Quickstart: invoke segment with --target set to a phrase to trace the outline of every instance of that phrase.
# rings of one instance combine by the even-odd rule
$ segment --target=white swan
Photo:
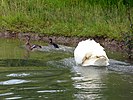
[[[106,52],[105,52],[103,47],[98,43],[93,40],[89,39],[84,41],[79,42],[77,47],[75,48],[74,53],[74,58],[77,64],[81,64],[83,66],[91,66],[89,65],[98,66],[108,66],[109,64],[109,60],[106,54]]]

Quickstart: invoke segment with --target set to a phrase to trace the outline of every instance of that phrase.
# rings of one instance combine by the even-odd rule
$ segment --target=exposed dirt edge
[[[41,41],[48,42],[48,39],[51,38],[53,39],[53,41],[59,44],[67,45],[76,46],[80,41],[85,40],[91,38],[89,37],[74,37],[58,36],[49,36],[44,34],[28,33],[23,33],[11,32],[5,31],[7,32],[0,32],[0,38],[15,38],[24,39],[25,34],[26,35],[30,35],[32,40],[37,40]],[[125,46],[124,42],[120,41],[117,41],[113,39],[105,38],[96,37],[94,38],[93,39],[98,42],[106,49],[110,49],[112,51],[122,51],[122,52],[126,50],[126,44]]]

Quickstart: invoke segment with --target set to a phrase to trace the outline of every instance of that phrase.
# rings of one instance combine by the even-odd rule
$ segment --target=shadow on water
[[[0,73],[1,78],[0,79],[0,99],[5,99],[9,100],[14,99],[27,99],[25,100],[29,99],[42,100],[46,99],[51,100],[55,99],[55,98],[59,100],[68,100],[66,99],[72,100],[73,98],[73,88],[71,78],[69,75],[71,75],[70,71],[67,69],[63,69],[61,68],[59,69],[51,67],[49,69],[47,68],[42,67],[44,68],[36,67],[39,69],[29,70],[25,69],[24,71],[22,70],[18,71],[20,70],[5,71],[7,72]]]
[[[0,58],[0,67],[17,67],[22,66],[20,67],[25,66],[37,66],[35,67],[40,66],[46,66],[47,65],[46,62],[40,60],[28,59],[5,59],[1,60]]]
[[[39,60],[27,59],[3,59],[5,60],[0,60],[0,67],[1,71],[0,76],[0,99],[12,100],[23,99],[30,99],[41,100],[45,99],[52,100],[56,99],[61,100],[72,100],[74,99],[73,92],[74,94],[74,89],[71,78],[71,72],[68,68],[64,68],[58,67],[54,64],[55,65],[48,64],[47,62]]]

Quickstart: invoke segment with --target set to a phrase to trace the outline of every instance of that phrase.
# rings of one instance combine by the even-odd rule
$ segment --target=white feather
[[[89,40],[82,41],[78,43],[78,45],[74,51],[74,57],[77,64],[82,64],[82,66],[87,66],[91,65],[98,66],[105,66],[109,65],[108,61],[109,61],[105,51],[104,52],[104,48],[98,43],[93,40],[87,39]]]

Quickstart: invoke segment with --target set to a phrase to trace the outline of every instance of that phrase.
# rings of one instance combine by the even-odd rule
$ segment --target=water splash
[[[42,48],[37,50],[39,50],[39,51],[52,52],[58,52],[56,51],[61,52],[66,52],[73,53],[74,49],[74,47],[65,46],[63,45],[59,45],[59,48],[55,48],[52,46],[42,46]]]
[[[109,70],[117,71],[122,72],[129,73],[133,73],[133,65],[132,65],[129,63],[124,62],[111,59],[110,58],[110,63],[109,61],[110,65],[108,67]]]

